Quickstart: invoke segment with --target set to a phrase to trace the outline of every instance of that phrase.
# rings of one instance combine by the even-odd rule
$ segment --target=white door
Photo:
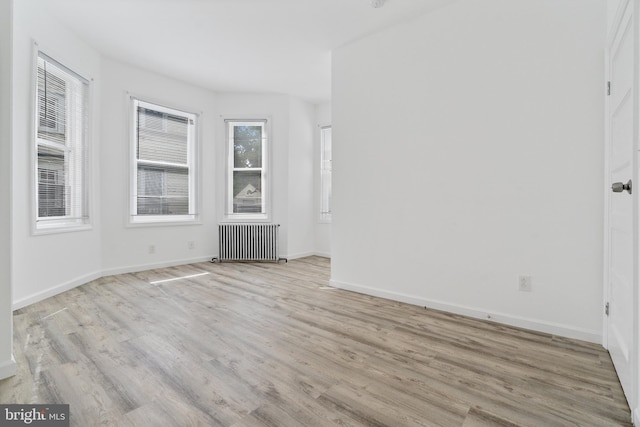
[[[632,188],[639,183],[633,181],[630,192],[626,185],[635,175],[636,163],[634,155],[637,146],[635,142],[636,88],[634,64],[635,53],[634,30],[634,14],[635,0],[627,1],[624,12],[618,21],[608,46],[610,93],[608,97],[608,185],[615,187],[608,193],[608,237],[607,284],[608,316],[606,320],[606,343],[631,409],[635,407],[637,381],[635,380],[637,355],[634,342],[636,334],[634,315],[637,277],[635,257],[637,244],[635,235],[637,210],[636,208],[637,192],[640,188]]]

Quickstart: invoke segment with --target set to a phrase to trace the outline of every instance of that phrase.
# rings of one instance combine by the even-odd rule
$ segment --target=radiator
[[[284,258],[279,258],[279,224],[219,224],[219,257],[214,257],[211,262],[236,261],[272,261],[277,262]]]

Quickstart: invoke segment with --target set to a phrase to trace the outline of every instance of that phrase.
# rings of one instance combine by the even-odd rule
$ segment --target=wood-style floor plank
[[[504,427],[541,426],[630,426],[630,413],[609,356],[601,346],[432,310],[328,287],[330,261],[317,256],[278,264],[227,263],[221,264],[201,263],[103,278],[14,312],[14,347],[19,374],[0,382],[0,403],[70,403],[72,426],[387,426]]]

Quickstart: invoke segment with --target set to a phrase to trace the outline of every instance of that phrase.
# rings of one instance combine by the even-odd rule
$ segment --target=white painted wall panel
[[[19,307],[71,287],[97,275],[101,268],[100,222],[98,184],[99,180],[100,116],[100,55],[31,1],[15,1],[14,5],[13,50],[13,109],[12,180],[13,243],[12,250],[13,296],[14,306]],[[32,149],[33,93],[32,84],[34,65],[34,41],[46,53],[69,68],[89,79],[93,79],[91,111],[92,116],[91,155],[93,169],[90,177],[91,207],[93,230],[33,236],[32,188],[33,182],[31,174]]]
[[[291,97],[290,102],[289,163],[288,189],[289,227],[288,257],[295,258],[312,255],[315,251],[315,198],[314,186],[316,169],[314,161],[314,151],[315,107],[307,102]]]
[[[284,95],[258,94],[241,94],[221,93],[218,97],[218,104],[216,128],[216,136],[215,187],[212,187],[217,203],[217,210],[216,221],[219,222],[224,219],[226,174],[226,145],[225,137],[226,133],[224,119],[235,118],[266,118],[270,120],[270,154],[271,181],[270,185],[271,197],[270,220],[274,223],[280,224],[280,256],[286,256],[288,252],[289,226],[288,193],[289,157],[288,153],[289,141],[289,118],[290,112],[289,97]]]
[[[103,270],[107,273],[138,270],[154,267],[210,259],[217,250],[215,211],[215,201],[212,196],[215,177],[213,164],[216,155],[214,133],[216,122],[216,98],[213,92],[148,71],[105,58],[103,62],[102,107],[102,142],[100,160],[102,165],[100,194],[102,202],[103,231],[102,252]],[[200,152],[198,157],[201,177],[200,224],[178,225],[128,226],[128,205],[130,154],[129,113],[128,94],[144,100],[193,113],[200,114]],[[149,254],[150,245],[155,246],[155,253]],[[194,242],[194,249],[189,249],[189,242]]]
[[[11,118],[12,82],[11,78],[12,36],[12,0],[0,0],[0,380],[14,374],[16,369],[12,353],[13,344],[12,333],[11,245],[11,153]]]
[[[620,5],[623,4],[623,0],[606,0],[606,5],[607,27],[607,33],[609,34],[613,28],[614,25],[614,21],[619,10]]]
[[[603,62],[605,21],[603,0],[464,0],[337,49],[333,58],[334,210],[333,220],[332,277],[336,285],[404,300],[547,331],[598,341],[601,333],[603,242]],[[518,292],[517,279],[520,274],[533,276],[533,293]]]

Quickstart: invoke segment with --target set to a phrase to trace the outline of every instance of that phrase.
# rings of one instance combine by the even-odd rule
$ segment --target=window
[[[89,222],[87,185],[88,117],[88,103],[89,89],[87,80],[42,53],[38,51],[37,60],[35,127],[35,144],[36,158],[35,172],[36,230],[42,230],[83,226]]]
[[[321,197],[320,204],[320,220],[331,221],[332,203],[332,128],[329,126],[321,128],[321,155],[320,178],[321,185],[320,186]]]
[[[266,219],[268,195],[267,182],[267,120],[226,120],[228,144],[228,163],[227,216],[236,219]]]
[[[195,157],[196,148],[195,137],[196,115],[146,102],[132,98],[133,150],[131,223],[167,222],[172,221],[193,221],[197,219],[195,191],[196,184]]]

